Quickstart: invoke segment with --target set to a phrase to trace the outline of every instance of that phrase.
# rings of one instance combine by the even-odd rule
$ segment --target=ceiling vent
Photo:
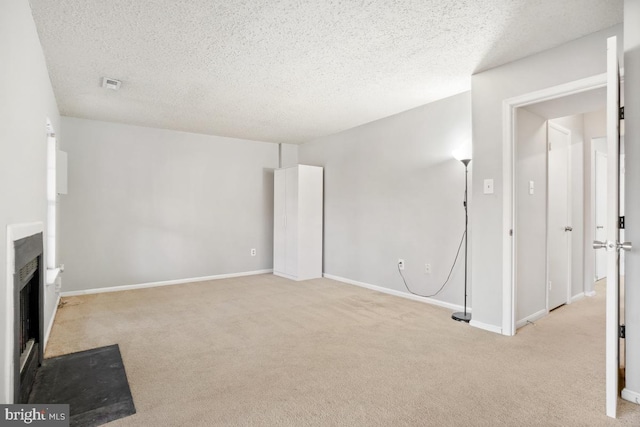
[[[105,88],[113,90],[118,90],[120,87],[122,82],[116,79],[109,78],[105,77],[103,77],[102,82],[102,87]]]

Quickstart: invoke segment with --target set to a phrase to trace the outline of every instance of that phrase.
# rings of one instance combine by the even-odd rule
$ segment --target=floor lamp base
[[[471,319],[471,313],[457,312],[456,312],[452,314],[452,319],[457,320],[455,321],[460,321],[464,322],[469,323]]]

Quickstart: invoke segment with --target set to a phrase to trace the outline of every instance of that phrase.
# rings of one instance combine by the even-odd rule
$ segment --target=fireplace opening
[[[15,315],[14,332],[15,343],[14,362],[15,375],[14,380],[15,392],[14,399],[15,403],[26,403],[32,388],[37,370],[42,362],[43,354],[42,344],[43,340],[43,302],[44,268],[42,261],[43,250],[41,233],[15,241],[15,268],[14,283],[15,287],[14,310]]]

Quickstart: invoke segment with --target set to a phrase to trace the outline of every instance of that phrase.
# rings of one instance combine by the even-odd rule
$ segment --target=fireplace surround
[[[15,390],[14,397],[17,403],[26,403],[35,378],[35,374],[43,359],[43,293],[45,272],[43,262],[43,237],[42,232],[34,235],[15,241],[14,308],[15,319],[14,324],[14,365],[15,375],[14,384]]]
[[[11,363],[12,369],[13,403],[26,403],[35,378],[35,374],[43,359],[44,329],[44,285],[46,271],[43,256],[43,231],[37,231],[25,236],[24,229],[22,233],[8,233],[14,234],[10,249],[8,271],[11,277],[9,284],[12,291],[11,306],[13,313],[10,332],[13,339]]]

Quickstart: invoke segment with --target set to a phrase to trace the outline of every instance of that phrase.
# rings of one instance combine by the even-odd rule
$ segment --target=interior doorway
[[[620,326],[619,251],[631,249],[631,242],[619,242],[620,219],[619,215],[619,190],[620,128],[625,128],[621,122],[623,113],[621,95],[621,77],[618,54],[620,49],[616,37],[609,37],[607,41],[605,73],[520,95],[503,101],[503,148],[505,153],[503,168],[503,174],[505,178],[503,219],[508,228],[502,240],[504,248],[502,334],[508,336],[516,334],[517,312],[517,280],[520,257],[518,238],[519,184],[518,180],[519,152],[517,132],[519,132],[518,113],[525,107],[553,102],[560,98],[566,100],[584,93],[602,90],[606,92],[605,122],[607,141],[608,166],[607,175],[607,238],[605,242],[593,241],[592,245],[594,249],[607,250],[607,260],[606,313],[605,338],[606,360],[606,412],[608,416],[615,417],[617,400],[619,396],[619,344]],[[581,204],[583,211],[587,204]]]
[[[514,189],[515,239],[514,275],[515,325],[516,329],[543,317],[556,308],[593,294],[594,282],[595,256],[591,247],[593,214],[592,209],[592,176],[595,172],[591,161],[592,139],[606,134],[606,88],[598,88],[568,96],[518,107],[515,112]]]

